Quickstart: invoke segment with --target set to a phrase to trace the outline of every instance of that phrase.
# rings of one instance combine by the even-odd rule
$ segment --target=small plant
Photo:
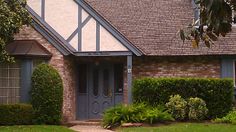
[[[145,114],[144,119],[145,117],[145,122],[150,123],[148,124],[152,124],[158,122],[170,121],[174,121],[174,118],[166,111],[162,111],[161,109],[157,108],[151,108],[151,107],[147,109],[144,114]]]
[[[230,112],[225,116],[221,118],[217,118],[214,120],[213,121],[213,122],[218,123],[227,123],[236,124],[236,111],[232,111]]]
[[[184,120],[186,118],[187,102],[179,95],[173,95],[175,96],[170,96],[170,98],[168,104],[167,102],[165,106],[167,107],[167,111],[177,120]]]
[[[138,104],[140,105],[135,104],[131,105],[118,105],[105,111],[104,113],[103,120],[103,124],[102,124],[104,128],[110,128],[116,126],[118,126],[123,123],[134,122],[143,122],[144,119],[142,113],[145,111],[146,105],[142,103]]]
[[[188,101],[188,110],[189,110],[188,114],[188,118],[191,120],[196,120],[201,121],[199,120],[204,120],[207,116],[208,109],[207,109],[205,101],[201,99],[196,97],[197,98],[190,98]]]
[[[59,124],[61,120],[62,114],[63,91],[63,86],[62,81],[58,72],[52,67],[46,64],[39,64],[35,69],[32,76],[32,89],[31,94],[32,100],[32,104],[35,114],[35,123],[40,124]]]
[[[110,128],[121,125],[123,123],[139,123],[146,122],[152,124],[157,122],[172,121],[174,120],[168,112],[164,111],[164,108],[160,107],[161,106],[153,108],[143,103],[137,103],[139,104],[127,105],[119,105],[109,109],[105,111],[103,118],[103,124],[102,124],[104,128]]]

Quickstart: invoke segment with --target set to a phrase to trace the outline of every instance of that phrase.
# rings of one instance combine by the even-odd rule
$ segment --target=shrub
[[[31,105],[27,104],[10,104],[8,105],[0,105],[0,125],[28,125],[32,124],[33,114],[33,109]]]
[[[31,93],[32,101],[32,105],[35,112],[35,122],[38,124],[59,124],[61,120],[62,112],[63,91],[63,88],[62,81],[58,72],[52,67],[46,64],[39,64],[35,69],[32,76],[32,89]]]
[[[192,97],[199,97],[205,101],[208,109],[208,118],[222,117],[230,111],[232,110],[233,96],[233,81],[230,79],[209,79],[187,78],[141,78],[143,79],[138,79],[134,81],[133,86],[133,96],[134,102],[145,102],[151,105],[154,104],[164,104],[168,101],[170,96],[178,94],[185,99]]]
[[[174,121],[174,118],[166,111],[161,110],[161,109],[155,107],[153,108],[149,107],[143,114],[144,114],[144,118],[143,116],[145,122],[152,124],[158,122],[170,121]]]
[[[187,102],[179,95],[173,95],[175,96],[170,96],[169,102],[167,103],[166,104],[167,110],[175,119],[180,120],[184,120],[186,118]]]
[[[196,97],[197,98],[190,98],[188,101],[188,118],[191,120],[204,120],[206,118],[208,110],[206,106],[206,105],[205,101],[201,99]]]
[[[105,111],[103,117],[103,124],[102,124],[104,128],[110,128],[112,127],[121,125],[123,123],[138,123],[147,122],[152,124],[153,123],[160,121],[160,122],[167,121],[172,121],[173,119],[170,114],[164,111],[164,109],[162,109],[159,107],[154,108],[150,107],[143,103],[138,103],[140,104],[126,105],[118,105]]]
[[[146,105],[141,103],[140,105],[129,105],[131,106],[123,105],[118,105],[109,109],[108,109],[104,112],[103,119],[103,127],[106,128],[110,128],[116,126],[118,126],[123,123],[132,122],[143,122],[142,115],[143,111],[145,111],[145,109]]]
[[[229,123],[236,124],[236,111],[232,111],[230,112],[225,116],[222,118],[217,118],[214,120],[213,121],[213,122],[220,123]]]

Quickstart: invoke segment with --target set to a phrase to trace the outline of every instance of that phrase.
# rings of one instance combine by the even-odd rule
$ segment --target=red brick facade
[[[64,121],[75,120],[75,84],[74,63],[73,58],[68,56],[68,57],[63,56],[60,52],[47,41],[44,37],[31,27],[27,27],[25,26],[20,32],[19,34],[15,35],[15,39],[18,40],[35,40],[37,41],[49,51],[52,55],[51,59],[49,60],[49,64],[53,66],[56,70],[57,69],[63,81],[63,85],[64,89],[63,94],[63,119]]]
[[[196,57],[133,57],[133,79],[144,77],[197,77],[216,78],[220,78],[220,58],[216,57],[200,57],[194,56]],[[126,57],[115,58],[113,57],[95,57],[85,58],[81,57],[76,59],[72,56],[64,56],[54,47],[41,35],[31,27],[24,27],[19,34],[18,33],[15,37],[16,40],[36,40],[46,48],[52,54],[52,58],[50,59],[49,64],[59,71],[63,81],[64,90],[63,105],[63,117],[64,121],[71,121],[76,119],[76,81],[77,83],[76,76],[76,63],[86,61],[108,61],[112,63],[117,62],[123,62],[126,66]],[[126,68],[125,66],[124,79],[124,103],[128,103],[127,88],[127,79]]]
[[[194,77],[215,78],[220,78],[220,59],[216,57],[200,57],[194,56],[196,57],[142,57],[138,58],[138,57],[134,58],[133,67],[133,77],[135,78],[147,76],[152,77]]]
[[[196,56],[194,57],[190,57],[184,56],[186,57],[134,57],[133,62],[133,79],[144,77],[154,77],[158,78],[159,77],[194,77],[213,78],[220,78],[221,71],[220,70],[221,65],[220,58],[216,57],[200,57]],[[125,85],[124,94],[124,102],[126,103],[128,102],[126,77],[127,78],[126,74],[125,72],[124,79],[125,77],[125,82],[124,87]]]

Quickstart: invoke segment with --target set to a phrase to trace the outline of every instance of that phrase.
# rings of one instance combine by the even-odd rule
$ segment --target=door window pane
[[[21,71],[20,67],[20,63],[18,60],[16,63],[10,64],[0,64],[0,104],[11,104],[18,103],[20,98],[20,93],[19,95],[20,87],[20,71]]]
[[[118,93],[123,93],[123,86],[124,82],[123,77],[123,64],[115,64],[114,69],[114,80],[115,92]]]
[[[109,70],[108,69],[104,69],[103,72],[103,93],[105,96],[109,96],[109,94],[112,94],[108,92],[111,92],[109,88]]]
[[[87,93],[87,65],[86,64],[83,64],[79,65],[79,75],[78,77],[79,81],[79,85],[78,83],[79,87],[79,93]]]
[[[99,78],[99,73],[98,69],[94,69],[93,74],[93,94],[94,96],[98,96],[98,91],[99,85],[98,87],[99,82],[98,84]]]

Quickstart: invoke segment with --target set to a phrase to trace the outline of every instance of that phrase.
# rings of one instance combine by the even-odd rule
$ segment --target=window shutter
[[[30,99],[30,93],[29,93],[31,89],[31,83],[32,67],[32,60],[30,59],[24,59],[26,60],[22,60],[21,67],[21,82],[20,97],[20,102],[23,103],[28,103]]]
[[[221,64],[221,78],[234,78],[234,63],[233,59],[222,59]]]

